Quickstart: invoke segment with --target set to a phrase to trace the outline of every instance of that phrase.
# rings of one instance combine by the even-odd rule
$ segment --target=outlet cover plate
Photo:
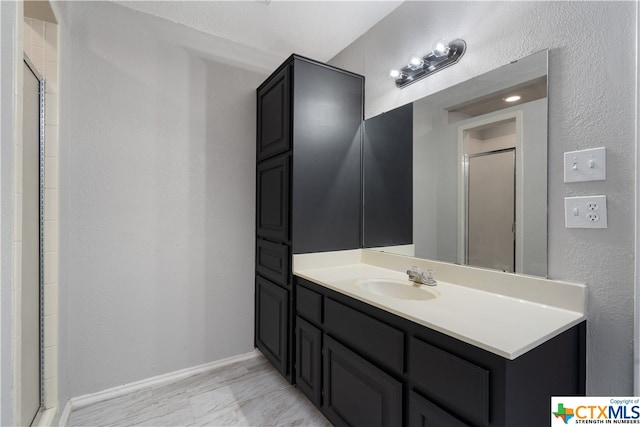
[[[606,180],[606,152],[605,147],[596,148],[569,152],[564,153],[564,183],[577,182]]]
[[[565,228],[607,228],[607,208],[605,195],[598,195],[595,196],[565,197]]]

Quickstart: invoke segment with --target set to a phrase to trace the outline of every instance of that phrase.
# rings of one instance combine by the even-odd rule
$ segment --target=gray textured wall
[[[588,319],[587,380],[588,393],[594,395],[631,395],[633,386],[634,240],[634,152],[636,37],[636,2],[528,2],[406,2],[333,59],[332,64],[366,76],[366,116],[370,117],[438,91],[545,48],[550,49],[549,91],[549,160],[548,164],[549,202],[549,277],[556,279],[587,283],[589,287]],[[440,37],[465,39],[468,51],[458,64],[404,89],[397,89],[387,76],[389,70],[403,65],[411,53],[430,51],[432,42]],[[564,229],[564,196],[607,194],[609,228],[605,230]],[[563,184],[563,152],[600,146],[607,147],[607,180],[602,182]]]
[[[208,60],[206,43],[195,45],[192,31],[111,3],[93,2],[70,2],[64,5],[61,28],[60,167],[61,196],[60,249],[61,312],[60,327],[61,403],[69,398],[253,350],[253,291],[255,188],[255,89],[266,76]]]

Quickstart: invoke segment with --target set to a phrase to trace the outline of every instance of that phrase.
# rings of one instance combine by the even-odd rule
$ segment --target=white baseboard
[[[66,404],[62,413],[61,414],[58,425],[60,427],[66,427],[68,423],[69,418],[71,411],[71,400],[68,400]]]
[[[98,392],[71,398],[67,403],[61,415],[59,425],[61,427],[66,427],[71,411],[78,409],[106,400],[118,397],[150,387],[155,387],[185,379],[194,375],[204,373],[237,362],[254,358],[259,356],[260,352],[254,349],[253,351],[240,355],[234,356],[213,362],[168,373],[115,387]]]

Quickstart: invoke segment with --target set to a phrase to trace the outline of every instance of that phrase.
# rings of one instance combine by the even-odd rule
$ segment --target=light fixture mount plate
[[[423,57],[423,66],[417,69],[413,69],[407,65],[400,70],[400,77],[395,79],[395,83],[398,88],[403,88],[441,70],[457,63],[464,54],[466,49],[466,42],[461,39],[455,39],[448,44],[449,50],[447,55],[439,57],[432,51]]]

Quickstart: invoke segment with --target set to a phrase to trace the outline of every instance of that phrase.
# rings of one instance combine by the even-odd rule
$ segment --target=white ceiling
[[[237,51],[236,46],[247,47],[251,51],[259,51],[263,67],[277,66],[288,56],[295,53],[325,62],[332,58],[401,4],[403,0],[389,1],[325,1],[250,0],[240,1],[115,1],[123,6],[186,26],[216,37],[219,45],[221,40],[231,42],[226,51]]]

